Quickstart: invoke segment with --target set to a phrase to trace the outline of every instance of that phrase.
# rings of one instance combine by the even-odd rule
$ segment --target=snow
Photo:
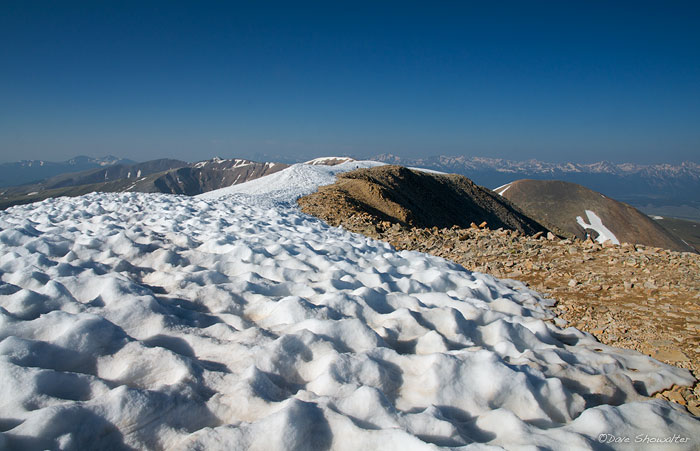
[[[205,160],[195,163],[193,167],[198,168],[203,168],[212,164],[221,164],[229,162],[233,162],[232,168],[238,168],[248,166],[255,164],[251,161],[242,159],[230,159],[226,160],[219,157],[215,157],[209,160]]]
[[[234,160],[235,162],[234,167],[237,168],[248,166],[252,165],[253,163],[247,160],[236,159]],[[220,162],[223,161],[222,159]]]
[[[418,167],[408,167],[408,169],[410,169],[414,171],[425,172],[423,173],[433,174],[444,175],[448,174],[446,172],[430,169]]]
[[[352,160],[337,165],[329,166],[318,163],[303,163],[295,164],[278,172],[242,183],[207,192],[196,196],[201,199],[215,199],[228,196],[234,196],[241,200],[245,198],[250,202],[261,202],[267,205],[278,204],[290,204],[300,197],[315,192],[319,186],[334,184],[337,174],[360,168],[368,168],[386,165],[383,162]],[[410,168],[414,170],[442,174],[438,171],[419,168]],[[327,157],[331,159],[336,157]]]
[[[582,228],[595,230],[598,234],[596,241],[603,243],[610,240],[613,244],[620,244],[619,240],[616,237],[608,228],[604,226],[601,219],[596,214],[596,213],[590,210],[585,210],[589,223],[586,223],[580,215],[576,217],[577,222]]]
[[[642,397],[675,384],[686,385],[694,381],[687,370],[668,366],[636,352],[608,347],[574,328],[560,329],[548,308],[553,303],[518,282],[467,271],[454,263],[424,254],[393,250],[389,245],[333,227],[301,213],[289,200],[328,180],[341,168],[297,165],[247,184],[244,191],[219,190],[218,196],[191,197],[136,193],[97,193],[13,207],[0,213],[0,449],[339,449],[423,450],[460,446],[464,449],[644,449],[644,444],[628,447],[598,443],[601,436],[666,438],[678,435],[686,441],[664,444],[664,449],[697,449],[700,423],[669,402]]]
[[[494,190],[497,194],[501,196],[511,187],[512,183],[513,182],[506,184],[499,187],[495,189]]]
[[[313,165],[325,165],[334,164],[338,162],[346,163],[356,161],[352,158],[348,157],[336,157],[330,156],[332,157],[322,157],[313,159],[308,161],[302,164]]]
[[[316,165],[302,163],[293,165],[278,172],[246,182],[201,194],[196,197],[203,199],[214,199],[226,196],[237,195],[240,200],[242,195],[249,197],[257,197],[261,202],[292,203],[299,197],[315,192],[319,186],[334,183],[336,174],[359,168],[366,168],[384,165],[382,163],[371,161],[353,161],[355,160],[332,166]]]

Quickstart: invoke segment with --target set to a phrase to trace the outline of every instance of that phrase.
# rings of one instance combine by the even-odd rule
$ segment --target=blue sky
[[[388,152],[411,157],[444,154],[543,160],[665,162],[700,161],[700,5],[696,2],[533,1],[529,2],[237,2],[61,1],[3,0],[0,4],[0,161],[34,158],[60,160],[81,154],[96,156],[110,154],[141,160],[168,157],[192,161],[215,156],[300,158],[323,155],[347,154],[362,157]]]

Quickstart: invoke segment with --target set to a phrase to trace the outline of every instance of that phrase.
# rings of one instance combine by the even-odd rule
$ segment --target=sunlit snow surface
[[[602,243],[609,241],[614,244],[620,244],[618,239],[616,237],[603,223],[600,217],[597,216],[596,213],[590,210],[585,210],[589,223],[586,223],[580,215],[576,217],[577,222],[584,230],[591,229],[597,232],[598,234],[596,241]]]
[[[215,199],[231,195],[244,196],[245,200],[238,198],[249,204],[258,205],[262,202],[271,208],[280,203],[291,204],[298,198],[315,192],[319,186],[333,184],[336,180],[336,174],[360,168],[367,168],[385,165],[384,163],[372,161],[352,161],[332,166],[305,164],[296,164],[275,173],[243,183],[223,188],[198,195],[199,199]],[[275,204],[270,204],[271,200]]]
[[[511,449],[575,449],[602,448],[597,439],[602,432],[631,438],[632,445],[604,445],[626,449],[644,449],[633,441],[639,434],[662,438],[677,435],[688,440],[662,449],[695,449],[700,430],[698,421],[662,400],[642,401],[636,391],[649,392],[692,381],[687,371],[664,365],[640,354],[608,347],[576,330],[555,327],[541,297],[518,283],[469,272],[445,260],[413,252],[394,252],[388,245],[333,228],[286,205],[261,205],[254,196],[231,196],[208,200],[176,196],[128,193],[53,199],[0,212],[0,449],[347,449],[405,450],[460,446],[470,449],[491,449],[489,445]]]

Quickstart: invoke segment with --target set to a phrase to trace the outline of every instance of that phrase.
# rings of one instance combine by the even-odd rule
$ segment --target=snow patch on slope
[[[57,198],[0,212],[0,447],[12,449],[86,449],[131,447],[149,449],[435,449],[436,445],[484,449],[484,444],[508,448],[589,449],[598,447],[599,434],[690,437],[691,442],[667,449],[695,449],[700,431],[699,422],[666,401],[647,399],[637,394],[692,382],[690,374],[632,351],[610,348],[576,329],[555,327],[545,299],[522,284],[467,271],[453,263],[424,254],[394,251],[389,245],[331,227],[286,205],[262,206],[255,197],[226,196],[209,200],[169,195],[96,193],[76,198]]]
[[[513,182],[506,184],[499,187],[493,190],[497,193],[497,194],[501,196],[511,187],[512,183]]]
[[[585,210],[589,223],[586,223],[581,216],[576,216],[577,223],[584,229],[591,229],[597,232],[598,236],[596,239],[600,244],[610,240],[614,244],[620,244],[619,240],[616,237],[608,228],[604,226],[601,219],[591,210]]]
[[[237,195],[255,196],[266,202],[292,203],[299,197],[315,192],[319,186],[335,183],[336,174],[360,168],[366,168],[384,165],[384,163],[369,161],[351,161],[332,166],[303,164],[295,164],[278,172],[243,183],[197,195],[201,199],[214,199],[226,196]]]
[[[348,162],[357,161],[352,158],[348,157],[322,157],[316,158],[305,162],[302,164],[313,165],[335,165]]]
[[[448,174],[446,172],[430,169],[418,167],[408,167],[408,169],[415,171],[417,171],[432,174],[444,175]]]

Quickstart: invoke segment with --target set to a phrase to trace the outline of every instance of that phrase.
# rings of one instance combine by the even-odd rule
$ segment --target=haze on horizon
[[[501,2],[496,5],[471,2],[362,2],[221,4],[217,2],[63,2],[7,0],[0,4],[0,162],[28,159],[64,160],[78,155],[101,156],[109,154],[141,161],[160,157],[195,161],[217,156],[258,158],[272,155],[289,159],[339,154],[366,158],[383,152],[412,157],[446,154],[526,160],[591,162],[601,160],[643,163],[700,161],[700,5],[696,2]]]

